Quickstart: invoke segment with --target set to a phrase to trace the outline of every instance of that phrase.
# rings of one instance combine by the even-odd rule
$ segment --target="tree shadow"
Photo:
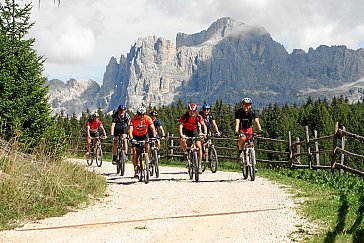
[[[336,226],[334,230],[330,232],[328,232],[324,241],[326,243],[330,243],[335,242],[335,240],[338,234],[343,232],[345,223],[346,217],[348,213],[349,205],[348,206],[347,196],[343,193],[341,193],[340,197],[341,205],[338,211],[338,221]]]
[[[353,234],[353,242],[355,243],[364,242],[364,230],[358,230],[359,227],[362,222],[364,214],[364,194],[362,194],[360,200],[360,204],[357,213],[357,218],[354,223],[353,225],[348,232],[352,234]]]

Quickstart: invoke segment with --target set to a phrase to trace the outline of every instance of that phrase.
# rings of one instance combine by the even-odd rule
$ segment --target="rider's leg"
[[[86,151],[86,153],[89,153],[91,140],[91,137],[87,137]]]
[[[199,163],[200,167],[199,170],[201,168],[202,158],[202,148],[201,141],[196,141],[196,145],[199,149]]]
[[[122,136],[123,140],[124,138],[123,143],[125,149],[125,153],[127,156],[128,150],[128,143],[126,137],[127,139],[127,134],[122,134]]]
[[[134,147],[133,145],[132,152],[133,150],[132,161],[134,169],[134,176],[137,175],[137,170],[138,160],[137,162],[138,155],[138,151],[137,147]]]
[[[117,160],[117,154],[118,140],[113,140],[112,152],[113,160],[112,158],[113,162]]]

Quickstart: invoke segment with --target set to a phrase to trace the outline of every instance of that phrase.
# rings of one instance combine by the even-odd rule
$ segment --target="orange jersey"
[[[138,114],[131,119],[131,126],[133,126],[133,135],[140,136],[141,136],[145,135],[148,131],[149,126],[154,123],[153,122],[152,119],[147,115],[141,120],[140,121]]]

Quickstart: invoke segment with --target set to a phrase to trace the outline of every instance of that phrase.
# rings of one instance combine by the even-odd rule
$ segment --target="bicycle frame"
[[[120,136],[114,137],[114,140],[118,140],[118,144],[116,152],[117,160],[116,158],[117,175],[120,171],[120,175],[123,176],[125,172],[125,167],[127,152],[125,148],[125,144],[124,141],[128,139],[126,138],[122,138],[120,134],[118,135]]]
[[[253,182],[255,179],[256,160],[255,156],[254,139],[256,135],[255,133],[251,134],[245,133],[241,133],[241,135],[247,136],[247,142],[246,140],[244,146],[241,156],[240,154],[242,170],[244,179],[247,179],[248,175],[248,171],[250,173],[250,177]]]
[[[148,155],[145,151],[145,143],[149,142],[147,141],[149,140],[138,141],[132,140],[133,145],[136,145],[137,149],[138,156],[137,157],[138,165],[139,181],[142,181],[144,177],[144,180],[146,184],[149,183],[150,172],[149,169],[149,159]]]
[[[188,149],[188,172],[191,180],[193,179],[193,175],[195,175],[195,181],[198,182],[199,180],[199,149],[196,144],[197,139],[199,139],[199,137],[186,137],[186,139],[187,145],[192,142]]]

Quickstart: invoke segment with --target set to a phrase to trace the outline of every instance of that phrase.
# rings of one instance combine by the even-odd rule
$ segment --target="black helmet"
[[[157,111],[152,111],[148,114],[151,116],[157,117],[158,115]]]

